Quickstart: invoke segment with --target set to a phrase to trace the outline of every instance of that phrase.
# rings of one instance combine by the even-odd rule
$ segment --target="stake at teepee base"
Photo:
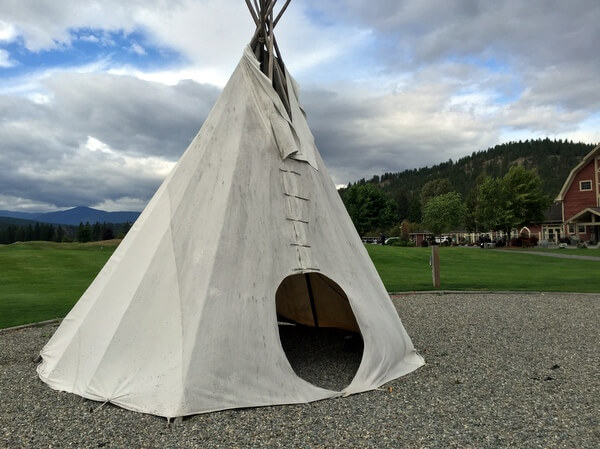
[[[298,88],[281,61],[272,31],[280,16],[272,20],[275,1],[254,2],[261,58],[256,57],[256,48],[248,47],[202,128],[102,270],[42,350],[38,374],[52,388],[137,411],[171,418],[232,408],[302,403],[372,390],[423,365],[423,361],[414,348],[324,166],[298,100]],[[365,345],[359,367],[350,384],[338,391],[318,387],[296,375],[282,347],[277,320],[318,328],[337,328],[361,333]],[[274,62],[273,78],[264,73],[265,60]],[[274,45],[260,42],[261,34]]]

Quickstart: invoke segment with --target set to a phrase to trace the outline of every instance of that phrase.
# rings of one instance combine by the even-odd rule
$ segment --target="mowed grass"
[[[86,289],[118,245],[118,240],[98,243],[80,244],[60,244],[49,242],[30,242],[7,245],[0,245],[0,328],[57,318],[65,316]]]
[[[43,242],[31,242],[0,246],[0,328],[63,317],[73,306],[117,247],[118,241],[84,244],[59,244]],[[441,290],[535,291],[600,292],[600,261],[585,261],[529,255],[514,251],[487,250],[476,248],[441,247],[440,254]],[[406,248],[375,245],[365,245],[388,291],[401,292],[433,290],[431,270],[429,264],[431,248]],[[600,256],[600,251],[589,250],[577,254],[594,256]],[[570,250],[564,254],[576,254]]]
[[[538,256],[512,251],[457,247],[440,247],[440,258],[441,289],[446,290],[536,291],[561,292],[581,292],[600,293],[600,261],[587,261]],[[395,292],[433,290],[431,269],[429,263],[432,248],[407,248],[373,245],[365,245],[388,291]],[[576,254],[600,257],[600,252],[590,251]],[[566,254],[576,255],[570,249]]]

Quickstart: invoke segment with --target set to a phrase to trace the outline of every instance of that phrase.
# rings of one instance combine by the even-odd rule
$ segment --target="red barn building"
[[[555,201],[562,206],[562,235],[585,241],[590,241],[597,244],[600,240],[600,145],[595,148],[571,171]]]

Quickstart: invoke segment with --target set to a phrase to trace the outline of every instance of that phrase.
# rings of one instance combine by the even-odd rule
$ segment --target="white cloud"
[[[376,7],[361,0],[292,2],[276,32],[286,65],[301,84],[302,99],[320,150],[337,184],[381,173],[419,167],[457,158],[510,139],[549,137],[600,141],[600,93],[595,82],[600,76],[600,63],[594,43],[600,39],[600,4],[596,0],[556,3],[551,9],[542,1],[503,0],[497,3],[379,0]],[[238,0],[105,0],[91,3],[72,0],[49,2],[33,0],[35,7],[29,2],[0,3],[0,42],[18,42],[42,58],[45,50],[60,48],[66,58],[72,40],[76,38],[114,52],[83,66],[64,64],[42,70],[34,67],[18,78],[0,78],[0,141],[0,191],[20,208],[24,197],[41,208],[89,204],[114,209],[136,208],[147,201],[198,129],[225,84],[255,28],[243,3]],[[176,56],[167,64],[156,63],[149,68],[125,61],[135,53],[150,60],[163,49]],[[17,53],[0,49],[0,68],[16,64]],[[115,45],[115,33],[127,41],[124,45]]]
[[[99,43],[100,41],[100,40],[97,36],[93,35],[89,34],[91,35],[84,35],[79,37],[79,39],[86,42],[95,43]]]
[[[111,155],[115,155],[115,151],[111,150],[109,146],[97,139],[91,136],[88,136],[87,141],[82,147],[92,152],[99,152]]]
[[[0,20],[0,42],[9,42],[13,41],[16,37],[17,33],[13,25]]]
[[[146,50],[140,45],[139,44],[134,42],[131,46],[131,51],[132,51],[136,54],[142,56],[147,54]]]
[[[123,211],[142,211],[146,205],[146,201],[137,198],[125,197],[105,200],[98,203],[92,204],[90,207],[110,212]]]
[[[8,210],[22,212],[40,213],[41,212],[51,212],[59,210],[54,204],[37,201],[27,198],[16,196],[0,194],[0,210]]]
[[[38,92],[34,92],[27,96],[31,101],[37,104],[42,105],[50,103],[52,100],[51,96]]]
[[[11,59],[9,52],[3,49],[0,49],[0,68],[5,68],[12,67],[16,65],[15,61]]]
[[[185,68],[165,70],[149,71],[143,71],[137,68],[130,66],[122,66],[107,70],[107,74],[133,77],[137,79],[163,84],[169,86],[175,86],[183,80],[192,80],[199,83],[203,83],[220,87],[224,87],[228,79],[224,77],[222,72],[214,67],[192,66],[186,66]]]
[[[48,100],[35,102],[29,97],[0,95],[0,111],[11,111],[0,122],[3,149],[0,153],[0,192],[11,198],[30,198],[33,202],[58,208],[105,203],[125,204],[123,198],[131,198],[126,203],[138,205],[147,202],[192,139],[215,100],[218,92],[214,87],[182,82],[174,86],[166,86],[132,78],[101,74],[56,72],[43,82],[49,93]],[[14,200],[15,206],[22,204]]]

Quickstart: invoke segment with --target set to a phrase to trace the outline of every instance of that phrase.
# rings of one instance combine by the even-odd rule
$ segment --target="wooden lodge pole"
[[[439,245],[432,245],[431,263],[433,282],[434,288],[440,288],[440,277],[439,254]]]

